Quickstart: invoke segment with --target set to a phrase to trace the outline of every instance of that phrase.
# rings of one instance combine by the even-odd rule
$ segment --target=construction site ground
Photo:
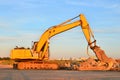
[[[65,70],[18,70],[12,69],[12,66],[10,65],[0,65],[0,80],[120,80],[120,71],[81,71]]]

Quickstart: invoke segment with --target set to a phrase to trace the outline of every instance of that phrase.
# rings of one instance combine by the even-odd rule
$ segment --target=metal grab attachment
[[[87,50],[87,55],[90,56],[89,51],[89,45],[92,50],[96,49],[94,48],[99,46],[96,46],[96,41],[96,40],[92,41],[94,42],[88,43]],[[91,45],[94,44],[93,46]]]
[[[96,45],[96,40],[92,41],[94,42],[88,43],[88,46],[90,46],[91,50],[92,48],[93,50]],[[94,46],[91,45],[94,44]]]

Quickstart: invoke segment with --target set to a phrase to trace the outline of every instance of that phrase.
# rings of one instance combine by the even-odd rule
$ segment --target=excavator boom
[[[34,47],[34,51],[38,53],[39,55],[39,59],[48,59],[49,57],[49,51],[48,53],[49,49],[48,51],[49,47],[48,49],[48,43],[50,42],[48,42],[51,37],[63,32],[78,26],[81,26],[83,32],[86,39],[89,44],[91,43],[91,39],[93,36],[93,34],[85,17],[83,14],[80,14],[80,15],[74,18],[68,20],[58,25],[51,27],[43,33],[43,34],[38,42],[38,44]],[[78,17],[81,19],[73,22],[71,21],[76,18],[77,18]],[[91,35],[92,33],[92,37]]]

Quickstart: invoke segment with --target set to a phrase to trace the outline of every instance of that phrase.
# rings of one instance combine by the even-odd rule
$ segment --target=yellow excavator
[[[42,35],[39,41],[34,43],[31,49],[22,47],[17,47],[12,50],[11,51],[10,58],[16,61],[15,62],[13,65],[13,68],[22,69],[59,69],[59,65],[55,63],[50,63],[49,60],[49,39],[54,36],[58,34],[68,30],[76,27],[81,26],[81,28],[88,43],[88,45],[95,54],[97,58],[97,60],[92,59],[94,60],[89,59],[81,63],[80,66],[77,66],[77,70],[109,70],[114,67],[116,67],[117,63],[114,59],[110,58],[107,57],[105,53],[100,47],[96,45],[96,41],[93,34],[91,29],[84,15],[82,14],[79,15],[62,23],[58,25],[54,26],[51,27],[46,30]],[[73,21],[75,19],[79,17],[81,19]]]

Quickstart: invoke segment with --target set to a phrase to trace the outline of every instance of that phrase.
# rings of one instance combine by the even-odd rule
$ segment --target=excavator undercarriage
[[[57,70],[59,68],[58,65],[54,63],[50,63],[50,62],[44,62],[44,61],[26,61],[25,62],[23,61],[23,62],[16,63],[16,65],[14,64],[14,69],[20,69],[20,70],[23,70],[24,69],[24,70],[29,70],[29,69],[37,69],[37,70]],[[16,66],[16,67],[15,67]]]

